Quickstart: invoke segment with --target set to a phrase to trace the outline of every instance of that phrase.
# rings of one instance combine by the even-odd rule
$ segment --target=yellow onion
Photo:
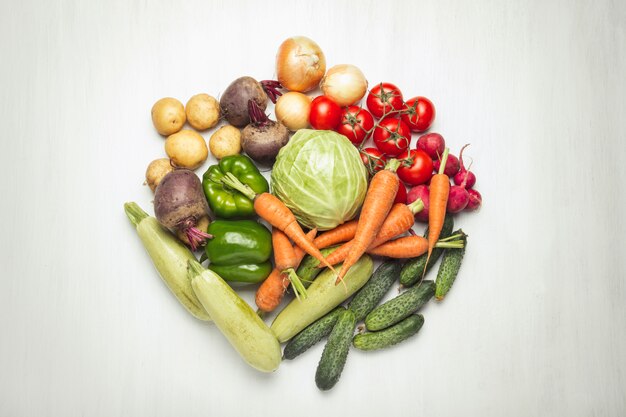
[[[317,87],[326,70],[326,63],[324,54],[318,45],[312,40],[306,37],[299,36],[289,38],[283,42],[279,48],[276,59],[276,68],[278,81],[286,88],[292,91],[303,92],[309,91]]]
[[[324,77],[321,82],[321,88],[325,96],[329,97],[340,106],[349,106],[354,104],[363,98],[367,90],[368,83],[364,75],[360,69],[353,65],[347,64],[341,64],[330,68]]]
[[[280,96],[275,106],[275,110],[276,118],[291,131],[307,128],[309,125],[309,116],[311,104],[311,98],[299,92],[289,92]]]

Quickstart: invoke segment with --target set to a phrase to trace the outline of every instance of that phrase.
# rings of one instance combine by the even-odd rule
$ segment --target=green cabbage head
[[[271,191],[291,209],[300,223],[308,228],[318,228],[318,230],[329,230],[355,217],[365,198],[367,187],[367,172],[356,147],[344,136],[332,131],[301,129],[295,133],[286,146],[281,149],[278,155],[271,174]]]

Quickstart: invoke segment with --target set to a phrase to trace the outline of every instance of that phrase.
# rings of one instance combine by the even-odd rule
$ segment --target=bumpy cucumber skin
[[[464,255],[467,244],[467,236],[464,235],[462,239],[465,247],[456,249],[446,249],[437,275],[435,296],[436,300],[441,301],[451,288],[458,274]],[[460,229],[454,233],[462,233],[464,232]]]
[[[389,347],[399,343],[416,334],[421,328],[424,322],[424,317],[420,314],[415,315],[411,315],[393,326],[381,331],[361,334],[356,335],[353,339],[353,344],[357,349],[366,351],[377,350]]]
[[[419,286],[414,286],[398,296],[390,300],[373,310],[365,319],[365,324],[368,330],[373,331],[382,330],[399,322],[420,309],[423,305],[433,297],[435,293],[435,282],[428,280],[422,282]]]
[[[408,260],[405,264],[400,273],[400,283],[406,287],[411,287],[421,279],[424,273],[424,268],[426,267],[426,273],[429,271],[443,253],[443,248],[434,248],[427,266],[426,266],[427,254]],[[440,239],[450,236],[454,226],[453,216],[448,214],[445,218],[442,230],[440,234]],[[428,231],[426,229],[425,236],[427,236]]]
[[[350,310],[344,310],[338,319],[328,339],[316,371],[315,380],[317,387],[321,390],[329,390],[336,384],[340,377],[345,365],[356,323],[355,314]]]
[[[322,339],[330,334],[339,317],[346,308],[340,306],[304,329],[304,330],[290,340],[285,347],[283,353],[283,358],[290,360],[303,353]]]
[[[317,268],[320,263],[317,259],[307,254],[300,264],[296,272],[298,276],[301,280],[306,289],[311,285],[313,280],[325,269],[323,268]],[[326,248],[319,250],[325,258],[326,257],[337,249],[340,245],[336,245]]]
[[[360,291],[353,297],[352,301],[348,304],[348,308],[354,312],[357,322],[362,321],[378,304],[385,295],[396,280],[402,266],[398,261],[393,260],[383,262],[376,270],[370,279]]]

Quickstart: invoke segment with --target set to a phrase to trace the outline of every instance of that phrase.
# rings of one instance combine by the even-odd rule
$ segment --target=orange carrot
[[[385,168],[374,175],[370,183],[361,211],[360,217],[351,250],[348,254],[338,275],[337,283],[341,281],[347,272],[366,251],[377,235],[393,204],[399,185],[399,180],[395,172],[401,163],[395,159],[391,159]]]
[[[323,233],[314,240],[315,246],[319,249],[323,249],[336,244],[346,242],[350,240],[354,237],[358,222],[356,220],[352,220]]]
[[[450,186],[449,177],[444,172],[448,156],[449,149],[445,148],[441,161],[439,172],[431,177],[429,196],[430,202],[429,209],[428,242],[428,255],[425,265],[427,265],[433,249],[440,235],[443,225],[445,217]],[[424,274],[427,271],[425,267]]]
[[[388,241],[383,244],[371,249],[368,249],[367,253],[378,256],[383,256],[393,258],[410,258],[419,256],[427,252],[428,248],[428,241],[426,238],[419,236],[408,236]]]
[[[244,184],[231,173],[227,173],[220,179],[224,184],[240,192],[247,197],[254,201],[254,207],[257,214],[273,226],[279,229],[283,232],[298,246],[329,268],[334,272],[334,268],[326,262],[325,258],[311,240],[307,239],[303,231],[294,215],[288,207],[274,195],[267,193],[258,194],[247,185]]]
[[[388,241],[375,248],[368,249],[367,253],[373,255],[394,258],[410,258],[420,256],[427,252],[428,248],[428,239],[416,235],[403,237]],[[462,248],[464,245],[461,233],[436,242],[435,247],[446,248]]]
[[[374,241],[369,245],[368,250],[377,247],[390,239],[408,231],[413,225],[415,221],[414,214],[422,210],[424,206],[422,201],[419,199],[408,205],[400,203],[393,205],[387,217],[384,221]],[[333,265],[343,262],[354,244],[353,241],[349,241],[327,256],[326,260]]]
[[[291,282],[287,274],[283,274],[279,269],[275,268],[272,272],[265,280],[257,290],[255,300],[257,305],[261,311],[270,312],[276,309],[281,302],[283,298],[287,288]],[[296,269],[306,254],[300,247],[295,247],[294,250],[295,253]],[[307,233],[307,238],[311,240],[315,238],[318,230],[314,229]]]

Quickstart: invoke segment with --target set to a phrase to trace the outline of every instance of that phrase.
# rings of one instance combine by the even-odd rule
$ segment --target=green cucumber
[[[378,332],[371,332],[356,335],[353,339],[353,345],[358,349],[368,351],[386,348],[401,342],[417,333],[421,328],[424,322],[424,317],[420,314],[415,315],[411,315],[398,323],[388,328]]]
[[[305,287],[308,288],[315,279],[324,269],[322,268],[318,268],[320,261],[313,257],[308,254],[302,261],[296,272]],[[325,258],[326,257],[337,249],[340,245],[336,245],[326,248],[319,250]]]
[[[316,371],[315,380],[317,387],[321,390],[329,390],[336,384],[339,379],[345,365],[356,323],[355,314],[350,310],[344,310],[338,319],[329,337],[323,352]]]
[[[426,302],[432,298],[435,293],[435,282],[427,280],[418,285],[413,287],[396,297],[390,300],[373,310],[365,319],[365,324],[368,330],[373,331],[382,330],[399,322],[420,309]]]
[[[283,358],[290,360],[303,353],[322,339],[330,334],[338,318],[346,308],[340,306],[315,322],[306,328],[288,342],[283,351]]]
[[[446,249],[440,266],[438,272],[436,280],[436,285],[435,298],[439,301],[443,299],[453,285],[461,265],[467,243],[467,235],[465,235],[461,229],[453,233],[463,235],[461,239],[464,243],[463,248],[455,249]]]
[[[424,254],[418,257],[408,260],[405,264],[400,273],[400,284],[406,287],[411,287],[421,279],[429,271],[439,258],[443,252],[444,248],[434,248],[427,266],[426,263],[428,255]],[[440,239],[450,236],[453,229],[454,223],[452,215],[447,215],[445,218],[442,230],[440,234]],[[427,237],[428,228],[423,236]]]
[[[307,298],[299,300],[294,299],[280,312],[271,325],[271,329],[281,343],[289,340],[309,325],[335,308],[361,288],[369,279],[373,270],[373,261],[368,255],[364,255],[351,267],[344,278],[343,283],[336,285],[337,274],[326,268],[311,285],[307,291]],[[334,268],[339,272],[340,265]]]
[[[402,266],[400,262],[394,260],[390,260],[382,263],[376,270],[370,279],[360,291],[356,294],[348,305],[348,308],[354,312],[357,322],[362,321],[378,304],[385,295],[396,280]]]

